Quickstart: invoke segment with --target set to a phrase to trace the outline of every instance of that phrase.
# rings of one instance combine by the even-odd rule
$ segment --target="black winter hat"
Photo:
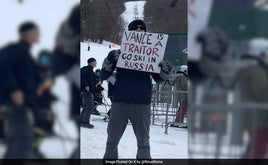
[[[38,29],[38,27],[35,23],[31,22],[24,22],[26,23],[22,23],[19,28],[19,34],[22,34],[30,30]]]
[[[146,33],[146,25],[144,21],[142,20],[137,19],[137,20],[132,21],[128,26],[128,30],[130,31],[135,30],[139,27],[140,27],[142,31],[143,29]]]
[[[96,61],[96,59],[94,58],[89,58],[87,61],[88,64],[94,61]]]

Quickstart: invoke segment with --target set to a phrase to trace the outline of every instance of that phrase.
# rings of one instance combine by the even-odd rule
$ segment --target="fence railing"
[[[182,103],[182,101],[187,101],[187,97],[183,97],[183,94],[187,94],[189,92],[185,91],[156,91],[152,96],[152,101],[151,105],[152,113],[152,124],[155,125],[160,125],[165,127],[165,131],[166,135],[168,132],[168,128],[170,124],[174,124],[178,126],[179,127],[183,127],[187,126],[187,122],[183,121],[185,116],[182,116],[182,110],[177,111],[181,105],[178,103]],[[180,121],[182,122],[175,121],[176,116],[183,120]],[[160,123],[156,120],[160,118]]]

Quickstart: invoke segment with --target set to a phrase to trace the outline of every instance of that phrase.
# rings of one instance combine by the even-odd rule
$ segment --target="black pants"
[[[80,93],[80,89],[79,89],[74,85],[76,84],[71,84],[71,116],[75,121],[78,127],[80,123],[80,108],[81,100]]]
[[[14,107],[8,107],[6,112],[5,115],[5,123],[7,127],[6,132],[6,138],[7,150],[4,158],[11,159],[17,159],[19,158],[24,159],[31,158],[31,155],[33,150],[33,146],[34,135],[32,123],[30,120],[29,115],[29,109],[25,107],[16,107],[12,106]]]
[[[125,130],[129,120],[131,121],[135,136],[136,136],[137,142],[137,148],[138,146],[136,158],[139,159],[151,159],[150,152],[149,135],[150,119],[151,113],[150,109],[150,105],[134,104],[117,103],[113,103],[112,106],[111,114],[107,129],[108,135],[106,146],[106,150],[104,155],[104,159],[117,159],[118,157],[118,145],[121,138]]]
[[[81,118],[81,122],[89,122],[90,124],[90,115],[94,107],[94,101],[93,94],[90,92],[83,92],[81,93],[82,101],[82,109]]]

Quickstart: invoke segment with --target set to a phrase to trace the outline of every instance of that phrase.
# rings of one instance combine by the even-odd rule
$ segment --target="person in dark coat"
[[[7,150],[4,158],[30,158],[33,150],[32,143],[33,145],[33,129],[31,120],[29,117],[29,113],[35,113],[36,101],[36,95],[38,76],[35,62],[30,52],[32,45],[38,42],[40,34],[37,26],[32,22],[25,22],[19,27],[19,31],[20,39],[17,43],[13,43],[9,45],[2,50],[0,62],[1,77],[2,87],[1,93],[2,103],[6,106],[5,118],[7,125],[6,134]]]
[[[87,61],[88,65],[81,68],[81,89],[82,105],[81,122],[81,126],[87,128],[92,128],[95,126],[91,124],[90,123],[90,115],[92,112],[94,107],[94,103],[95,87],[97,80],[94,72],[93,69],[97,64],[96,59],[92,58],[89,58]]]
[[[114,90],[112,108],[107,130],[108,134],[106,145],[106,150],[104,155],[104,159],[118,159],[118,145],[121,138],[125,130],[129,120],[131,121],[135,134],[137,141],[137,146],[138,148],[136,158],[139,159],[151,159],[150,151],[149,136],[151,109],[150,110],[152,84],[151,75],[155,82],[159,83],[169,78],[172,68],[170,62],[164,61],[159,64],[161,68],[160,74],[139,71],[120,68],[116,68],[116,66],[117,60],[121,50],[112,50],[104,60],[102,67],[102,79],[105,80],[110,77],[115,69],[116,69],[116,81],[114,86]],[[146,32],[146,27],[145,23],[141,20],[133,20],[128,26],[128,30],[133,31],[142,32]]]

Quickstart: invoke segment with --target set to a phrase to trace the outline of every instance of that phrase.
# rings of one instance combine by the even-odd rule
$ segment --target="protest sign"
[[[122,39],[121,48],[121,52],[119,58],[118,57],[117,67],[141,71],[156,73],[160,73],[160,67],[158,66],[161,61],[163,60],[167,41],[168,37],[168,35],[162,34],[142,32],[132,31],[124,31]]]

